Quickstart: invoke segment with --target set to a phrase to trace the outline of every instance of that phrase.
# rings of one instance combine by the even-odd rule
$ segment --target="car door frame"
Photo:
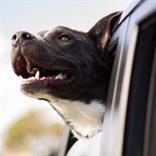
[[[151,0],[143,1],[138,5],[124,17],[122,17],[120,23],[113,36],[110,43],[110,52],[114,45],[117,45],[115,52],[116,53],[112,75],[109,91],[107,103],[106,108],[106,112],[104,117],[103,130],[102,142],[101,151],[101,155],[114,156],[122,156],[124,152],[125,144],[125,136],[126,132],[125,132],[127,117],[127,111],[129,99],[130,89],[133,67],[135,52],[137,44],[137,40],[140,29],[139,25],[145,20],[152,16],[156,11],[156,2],[152,2]]]

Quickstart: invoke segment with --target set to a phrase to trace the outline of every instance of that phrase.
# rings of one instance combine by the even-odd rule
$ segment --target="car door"
[[[149,0],[139,1],[125,13],[123,15],[117,28],[114,33],[109,46],[110,52],[115,53],[115,59],[114,64],[108,97],[106,108],[106,113],[104,117],[103,130],[102,144],[101,151],[101,155],[112,156],[154,156],[156,151],[155,144],[156,146],[156,137],[155,133],[156,127],[156,90],[156,55],[155,57],[156,49],[156,1]]]

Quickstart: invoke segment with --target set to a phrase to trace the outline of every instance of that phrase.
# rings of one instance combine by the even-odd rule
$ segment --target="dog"
[[[112,29],[119,18],[122,12],[115,12],[103,18],[99,21],[87,32],[81,32],[63,26],[59,26],[51,30],[42,31],[35,35],[25,31],[16,32],[12,37],[12,45],[11,60],[13,69],[16,74],[24,79],[21,85],[21,91],[28,96],[36,99],[48,101],[51,105],[64,120],[70,128],[76,138],[89,138],[101,131],[105,109],[105,105],[111,72],[113,61],[113,57],[108,52],[108,46],[112,33]]]

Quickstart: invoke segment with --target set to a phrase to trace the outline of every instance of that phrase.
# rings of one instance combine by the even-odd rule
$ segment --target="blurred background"
[[[33,33],[43,30],[50,29],[56,26],[61,25],[67,26],[82,31],[88,31],[99,19],[112,12],[119,10],[124,10],[132,0],[78,0],[80,1],[65,0],[0,0],[0,156],[25,156],[23,155],[32,156],[51,156],[56,154],[60,148],[65,131],[63,122],[47,102],[35,100],[27,97],[20,93],[20,84],[22,80],[15,75],[12,70],[10,60],[10,44],[12,35],[17,31],[24,30]]]

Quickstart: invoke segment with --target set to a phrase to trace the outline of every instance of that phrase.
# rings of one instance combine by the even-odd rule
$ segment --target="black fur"
[[[107,46],[109,42],[111,35],[112,25],[114,25],[113,20],[119,17],[120,13],[114,13],[108,16],[107,16],[102,19],[89,31],[87,33],[76,31],[66,27],[60,26],[50,31],[43,31],[39,33],[35,36],[27,32],[18,32],[13,36],[12,57],[12,62],[13,68],[17,75],[22,75],[22,77],[27,78],[34,75],[32,73],[28,72],[25,59],[27,59],[31,62],[31,66],[39,67],[41,71],[41,75],[45,76],[45,72],[49,71],[54,72],[58,71],[70,73],[74,81],[68,85],[60,86],[50,85],[44,85],[39,83],[35,83],[28,85],[23,86],[23,90],[27,92],[35,93],[43,90],[49,94],[58,97],[65,99],[72,100],[77,100],[84,101],[87,103],[94,99],[96,99],[104,102],[106,98],[112,65],[112,58],[107,52]],[[64,37],[64,40],[61,38]]]

